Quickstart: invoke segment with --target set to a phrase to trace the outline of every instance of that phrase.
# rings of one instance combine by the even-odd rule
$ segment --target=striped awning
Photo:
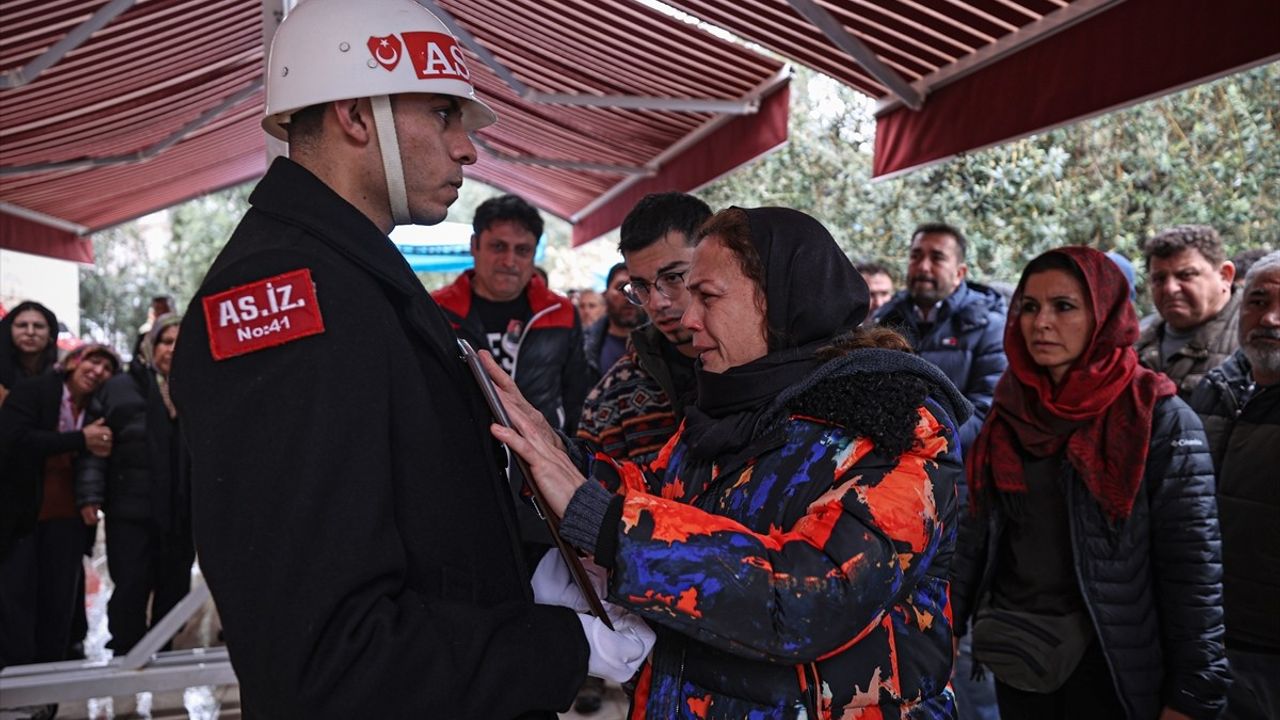
[[[264,23],[273,28],[276,18],[257,0],[11,0],[0,6],[0,218],[0,246],[87,261],[93,257],[84,235],[217,189],[254,179],[265,171],[267,154],[261,129]],[[443,0],[425,4],[451,25],[469,51],[479,93],[498,112],[501,122],[476,134],[481,158],[468,175],[521,195],[545,210],[575,222],[578,243],[611,229],[621,218],[618,202],[631,188],[659,183],[666,189],[692,189],[786,140],[787,72],[783,63],[715,37],[693,25],[629,0],[491,1]],[[739,151],[710,159],[696,152],[700,143],[731,142]]]
[[[1280,58],[1280,3],[1275,0],[897,0],[667,0],[675,7],[798,63],[815,69],[878,99],[874,173],[883,176],[1071,122]]]
[[[887,175],[1089,116],[1280,57],[1280,1],[1266,0],[667,0],[669,6],[798,64],[809,66],[879,100],[874,173]],[[261,174],[267,163],[260,118],[263,46],[282,0],[6,0],[0,14],[0,246],[86,260],[92,255],[82,235]],[[638,0],[418,0],[442,15],[467,47],[479,92],[498,112],[502,121],[475,136],[482,156],[469,175],[526,197],[537,206],[574,222],[574,242],[584,242],[616,227],[636,199],[654,190],[693,190],[786,140],[788,91],[784,64]]]

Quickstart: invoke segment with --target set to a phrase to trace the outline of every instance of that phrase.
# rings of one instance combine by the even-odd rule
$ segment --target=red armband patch
[[[203,304],[212,357],[219,361],[324,332],[324,325],[309,269],[304,268],[233,288],[204,298]]]

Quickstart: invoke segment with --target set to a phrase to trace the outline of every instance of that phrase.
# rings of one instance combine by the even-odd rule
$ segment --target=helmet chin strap
[[[371,97],[371,105],[378,136],[392,218],[395,225],[403,225],[412,224],[408,203],[406,186],[398,141],[389,95],[379,95]]]

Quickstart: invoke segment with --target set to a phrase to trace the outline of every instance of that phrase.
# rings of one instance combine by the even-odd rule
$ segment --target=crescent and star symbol
[[[382,38],[375,53],[375,58],[381,63],[385,65],[395,65],[398,60],[398,51],[390,46],[389,42],[386,38]],[[383,57],[383,51],[385,49],[390,52],[390,57]]]
[[[391,71],[397,66],[400,59],[401,45],[399,38],[394,35],[389,35],[384,37],[370,36],[367,42],[367,46],[373,58],[386,70]]]

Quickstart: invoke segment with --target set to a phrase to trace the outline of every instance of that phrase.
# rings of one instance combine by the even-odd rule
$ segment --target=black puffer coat
[[[164,532],[190,533],[190,492],[189,457],[175,421],[169,418],[154,375],[149,373],[118,375],[107,381],[90,402],[85,423],[104,417],[113,434],[113,449],[109,458],[85,457],[77,464],[76,495],[78,505],[101,504],[110,517],[139,521],[151,521]]]
[[[59,416],[66,377],[64,372],[50,372],[18,383],[0,410],[0,557],[4,557],[16,540],[35,530],[43,498],[43,481],[44,463],[48,457],[69,452],[84,454],[86,450],[84,433],[80,431],[62,432],[58,430]]]
[[[1155,719],[1165,705],[1195,718],[1214,718],[1223,710],[1229,679],[1223,645],[1222,570],[1213,467],[1199,419],[1182,400],[1172,396],[1156,404],[1146,470],[1130,516],[1114,528],[1069,464],[1063,470],[1075,567],[1084,599],[1112,673],[1116,692],[1133,720]],[[953,574],[952,597],[956,635],[962,636],[991,585],[1003,522],[996,500],[980,504],[992,512],[964,518]]]

